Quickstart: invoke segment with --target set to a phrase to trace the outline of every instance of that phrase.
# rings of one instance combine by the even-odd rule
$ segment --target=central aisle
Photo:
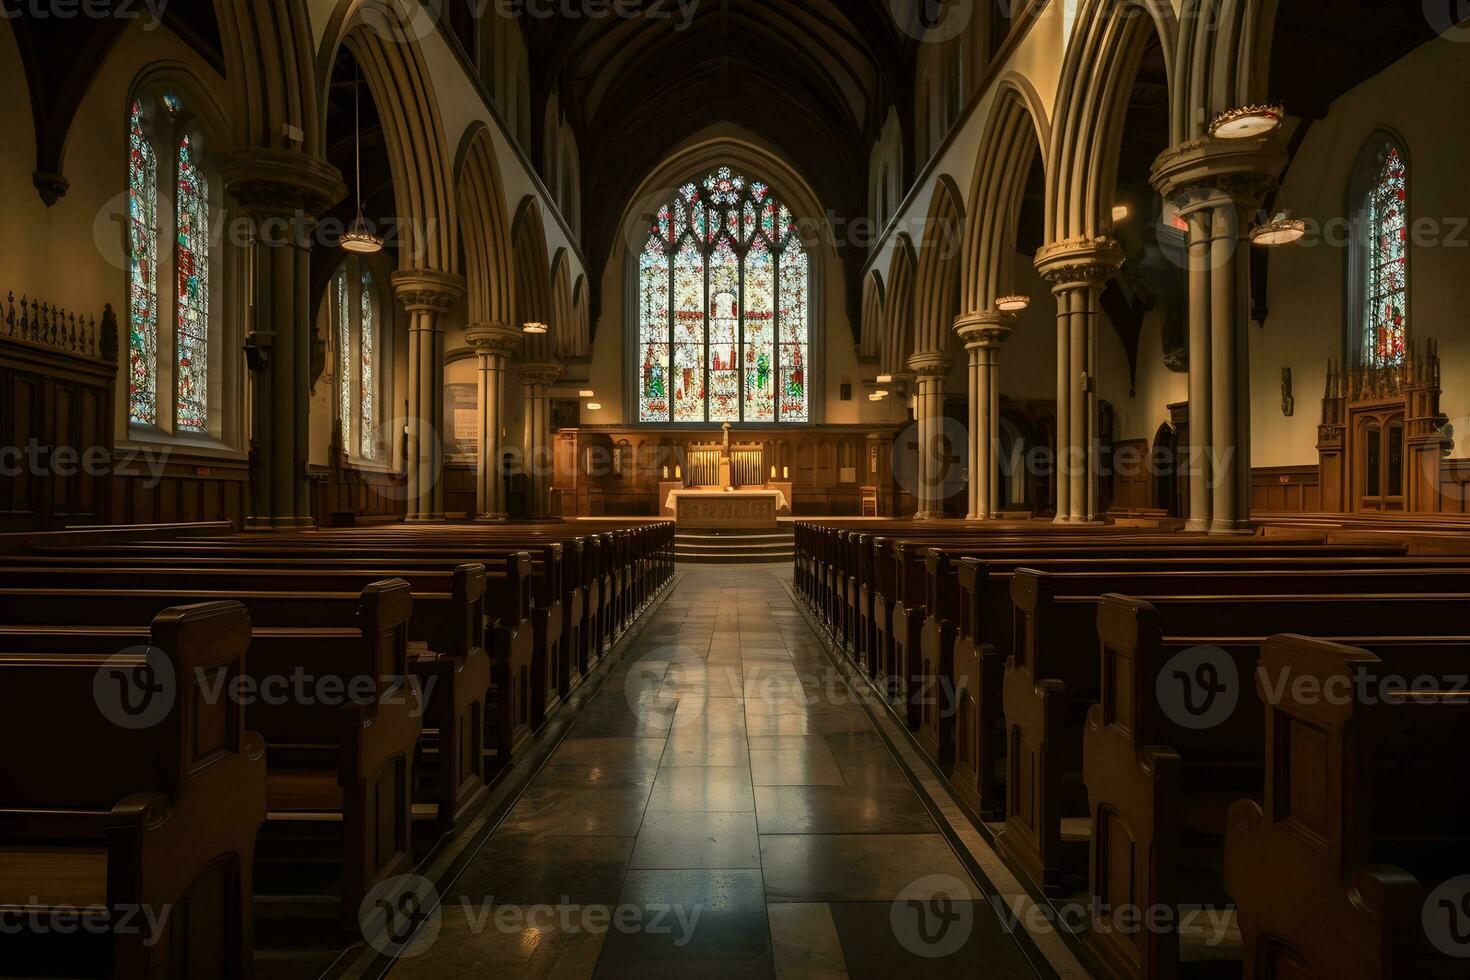
[[[544,769],[442,897],[441,912],[397,961],[394,977],[820,977],[1012,977],[1033,976],[852,694],[846,688],[788,593],[789,566],[686,566],[680,582],[609,676]]]

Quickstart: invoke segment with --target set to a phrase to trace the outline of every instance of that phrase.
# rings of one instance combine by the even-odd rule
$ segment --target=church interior
[[[0,620],[0,976],[123,978],[996,978],[1190,980],[1470,979],[1470,329],[1459,317],[1470,305],[1470,20],[1454,0],[2,0],[0,80],[13,97],[0,153]]]

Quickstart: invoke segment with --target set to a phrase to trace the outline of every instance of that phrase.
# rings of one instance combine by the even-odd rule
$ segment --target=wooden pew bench
[[[1465,976],[1465,947],[1464,888],[1445,883],[1470,872],[1470,785],[1463,777],[1470,740],[1470,708],[1463,690],[1446,696],[1388,697],[1371,702],[1317,698],[1310,692],[1398,671],[1387,655],[1289,635],[1268,640],[1261,657],[1258,686],[1265,704],[1262,731],[1267,745],[1263,800],[1243,799],[1230,809],[1224,860],[1225,888],[1238,904],[1247,978],[1281,976],[1366,980],[1383,977],[1447,978]]]
[[[244,704],[245,722],[264,739],[268,756],[266,784],[267,824],[276,860],[258,867],[257,894],[270,893],[326,895],[344,925],[355,920],[357,905],[378,882],[412,871],[413,764],[423,725],[425,695],[409,664],[407,633],[412,603],[407,582],[392,580],[368,585],[358,597],[335,593],[276,594],[263,603],[259,594],[235,593],[269,615],[311,625],[252,626],[251,655],[238,682],[246,686],[218,688],[211,696]],[[38,589],[0,589],[0,622],[27,624],[0,628],[0,643],[12,647],[28,632],[30,645],[46,652],[104,651],[144,640],[136,628],[110,624],[135,622],[137,610],[155,608],[172,593],[114,590],[45,592]],[[297,697],[297,676],[313,685],[308,698]],[[317,625],[345,621],[356,625]],[[424,816],[438,818],[432,806]]]
[[[1083,733],[1088,712],[1099,700],[1102,681],[1098,660],[1097,609],[1103,583],[1117,584],[1119,576],[1071,577],[1076,594],[1061,594],[1052,576],[1024,569],[1017,571],[1010,584],[1016,607],[1015,647],[1006,665],[1003,687],[1006,746],[1005,832],[998,838],[1002,851],[1049,894],[1061,893],[1070,881],[1086,880],[1089,808],[1083,778]],[[1232,657],[1250,665],[1263,637],[1304,621],[1331,622],[1343,636],[1454,635],[1462,622],[1466,594],[1449,592],[1433,595],[1380,593],[1385,578],[1372,573],[1334,579],[1332,593],[1307,591],[1318,572],[1302,574],[1303,590],[1241,595],[1214,588],[1207,577],[1191,578],[1173,588],[1186,594],[1138,594],[1157,609],[1166,647],[1176,650],[1209,645],[1224,647]],[[1230,724],[1254,730],[1238,710]],[[1223,586],[1253,573],[1235,572],[1219,583]]]
[[[266,765],[260,736],[246,730],[243,711],[205,696],[198,676],[213,684],[243,675],[251,635],[248,616],[240,604],[213,603],[164,609],[139,637],[153,652],[15,652],[0,654],[0,717],[16,736],[0,779],[0,914],[21,930],[4,936],[4,971],[9,974],[109,975],[127,980],[194,976],[247,977],[254,946],[250,906],[256,833],[266,816]],[[97,930],[76,928],[77,909]],[[51,929],[71,917],[67,935]],[[151,697],[133,697],[161,685]]]

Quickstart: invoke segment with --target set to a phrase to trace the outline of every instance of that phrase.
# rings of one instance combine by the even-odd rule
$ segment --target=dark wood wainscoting
[[[1286,513],[1321,511],[1319,468],[1315,465],[1257,467],[1252,469],[1252,511]]]

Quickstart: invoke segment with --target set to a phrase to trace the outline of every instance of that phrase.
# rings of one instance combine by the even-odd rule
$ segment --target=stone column
[[[527,475],[528,506],[532,517],[544,518],[550,515],[550,493],[554,462],[551,440],[550,405],[550,386],[565,373],[561,365],[549,362],[522,365],[520,369],[523,393],[525,467]]]
[[[1209,530],[1212,507],[1212,479],[1209,450],[1212,440],[1211,402],[1211,350],[1210,321],[1211,211],[1206,205],[1187,211],[1186,218],[1189,228],[1188,251],[1189,320],[1188,431],[1187,461],[1189,485],[1189,511],[1185,530],[1199,532]]]
[[[915,354],[907,363],[916,376],[917,390],[915,415],[919,441],[917,487],[918,507],[914,519],[938,519],[944,517],[944,478],[947,460],[943,447],[944,389],[950,361],[940,352]]]
[[[408,345],[408,402],[407,507],[406,520],[410,522],[444,521],[443,499],[444,351],[445,316],[464,293],[464,281],[460,276],[429,270],[413,270],[394,273],[392,280],[397,295],[410,317]]]
[[[310,353],[313,315],[310,299],[310,251],[318,217],[346,196],[347,190],[336,167],[296,151],[256,148],[229,153],[218,161],[220,173],[241,214],[250,224],[253,237],[254,290],[250,299],[253,311],[246,339],[247,361],[252,374],[251,481],[246,527],[253,530],[312,527],[311,503],[306,471],[309,452]]]
[[[521,332],[504,324],[478,324],[467,330],[466,341],[477,353],[479,399],[478,440],[479,451],[476,478],[476,518],[483,521],[501,521],[507,518],[503,478],[501,471],[504,381],[508,358],[521,346]]]
[[[1099,457],[1096,336],[1100,294],[1105,284],[1121,264],[1124,258],[1116,241],[1105,236],[1061,241],[1042,247],[1034,261],[1040,275],[1051,285],[1058,307],[1058,492],[1057,523],[1087,524],[1100,522],[1098,484]]]
[[[1000,510],[1001,487],[996,480],[996,462],[1000,449],[999,379],[998,370],[1000,348],[1015,329],[1017,318],[1014,314],[993,310],[987,310],[961,317],[956,323],[956,330],[964,341],[970,354],[971,393],[969,411],[971,462],[969,486],[969,519],[984,520],[996,517]]]
[[[1180,210],[1189,223],[1189,254],[1190,378],[1189,383],[1190,501],[1187,530],[1221,533],[1250,533],[1249,292],[1249,224],[1286,164],[1286,153],[1277,134],[1257,139],[1227,140],[1203,137],[1169,149],[1154,162],[1152,177],[1153,185]]]

